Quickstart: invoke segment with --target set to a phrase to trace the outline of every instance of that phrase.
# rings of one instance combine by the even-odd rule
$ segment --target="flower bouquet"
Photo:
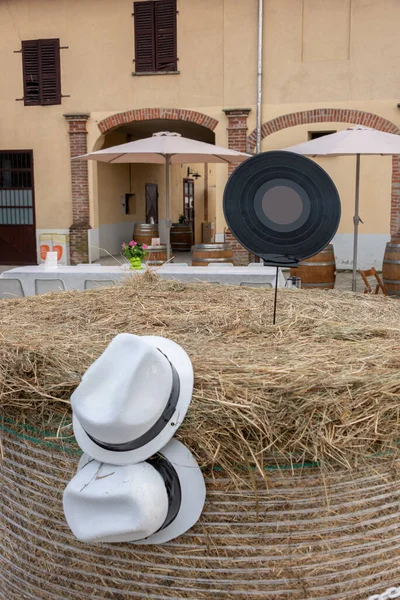
[[[148,246],[145,244],[141,244],[136,242],[133,240],[128,243],[128,244],[124,242],[122,245],[122,254],[127,258],[130,263],[132,269],[138,270],[142,269],[142,260],[146,257],[147,253]]]

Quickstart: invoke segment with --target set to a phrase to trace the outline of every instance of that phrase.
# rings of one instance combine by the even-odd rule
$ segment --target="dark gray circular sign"
[[[276,231],[290,231],[299,227],[305,223],[310,213],[310,203],[308,197],[305,193],[303,188],[294,182],[283,179],[274,179],[263,184],[257,191],[254,198],[254,206],[256,214],[262,223]]]
[[[254,254],[264,259],[267,265],[295,266],[302,260],[318,253],[329,243],[336,232],[339,224],[341,211],[339,196],[335,185],[327,173],[317,164],[304,156],[284,151],[274,151],[260,154],[250,158],[236,168],[230,177],[225,188],[223,203],[225,218],[230,229],[241,245]]]

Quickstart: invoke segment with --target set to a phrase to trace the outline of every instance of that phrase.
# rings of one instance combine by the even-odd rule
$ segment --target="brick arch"
[[[268,136],[283,129],[299,125],[326,122],[334,122],[349,123],[357,125],[361,125],[389,133],[400,134],[400,128],[392,122],[376,114],[363,111],[347,109],[311,109],[313,110],[303,111],[282,115],[264,123],[261,129],[261,140]],[[256,142],[256,129],[248,137],[248,145],[251,151],[254,149]]]
[[[363,111],[348,109],[328,109],[315,109],[282,115],[264,123],[261,129],[261,139],[281,130],[290,127],[307,124],[329,122],[334,122],[349,123],[373,128],[385,132],[395,134],[400,134],[400,128],[392,122],[376,114]],[[392,241],[400,242],[400,155],[394,155],[392,159],[392,178],[390,232]],[[251,152],[254,148],[256,143],[256,129],[248,137],[248,146]]]
[[[121,125],[139,121],[160,119],[164,119],[180,121],[186,121],[200,125],[214,131],[217,126],[219,121],[205,114],[191,110],[181,109],[148,108],[146,109],[139,109],[122,112],[109,116],[98,123],[98,127],[101,133],[104,134]]]

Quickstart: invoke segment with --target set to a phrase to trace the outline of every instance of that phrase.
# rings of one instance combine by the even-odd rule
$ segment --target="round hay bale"
[[[230,477],[220,470],[206,471],[207,501],[201,520],[191,531],[166,545],[141,547],[133,544],[108,544],[88,545],[75,541],[64,519],[62,507],[62,492],[75,470],[80,452],[76,445],[51,442],[52,433],[19,426],[9,420],[3,427],[4,461],[2,467],[1,495],[3,504],[1,520],[2,530],[0,575],[4,597],[8,600],[74,600],[80,598],[134,598],[206,600],[277,598],[303,599],[310,598],[365,600],[373,591],[382,590],[398,578],[400,557],[399,540],[400,502],[399,461],[389,457],[372,460],[361,469],[337,469],[327,473],[314,465],[280,468],[271,465],[265,469],[266,480],[257,473],[245,474],[239,485],[233,485]]]
[[[0,482],[1,513],[0,598],[10,600],[144,599],[207,600],[261,599],[340,599],[363,600],[398,583],[400,575],[400,505],[399,458],[400,330],[396,300],[328,291],[283,291],[278,296],[278,326],[272,327],[273,291],[161,281],[149,273],[124,286],[81,293],[72,292],[0,302],[0,423],[2,464]],[[124,331],[144,335],[163,335],[183,345],[192,359],[196,376],[193,402],[177,437],[192,450],[203,469],[207,485],[207,500],[201,520],[191,531],[163,546],[145,547],[131,544],[85,545],[72,538],[62,511],[62,492],[75,471],[80,454],[71,433],[69,398],[84,372],[117,333]]]

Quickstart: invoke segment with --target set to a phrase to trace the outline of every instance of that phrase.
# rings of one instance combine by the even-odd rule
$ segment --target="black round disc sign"
[[[277,266],[296,266],[299,261],[314,255],[321,251],[332,239],[339,225],[341,210],[339,194],[335,185],[329,175],[317,164],[308,158],[291,152],[281,151],[273,151],[260,154],[250,158],[236,168],[230,177],[225,188],[223,202],[225,218],[232,233],[246,249],[263,259],[266,264]]]

